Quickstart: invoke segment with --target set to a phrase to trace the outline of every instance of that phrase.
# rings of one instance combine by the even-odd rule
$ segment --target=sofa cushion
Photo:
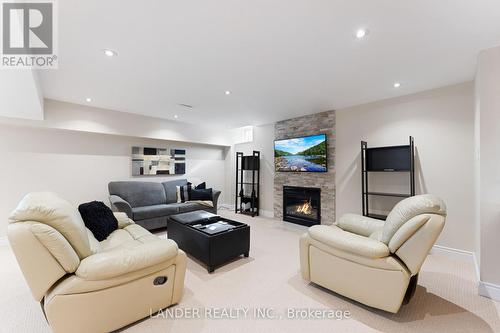
[[[308,232],[310,237],[322,243],[337,249],[358,255],[368,258],[383,258],[389,256],[389,248],[383,243],[368,237],[362,236],[349,232],[345,231],[334,225],[329,226],[323,225],[316,225],[309,228]]]
[[[125,243],[129,246],[119,246],[112,249],[94,254],[82,260],[75,274],[79,277],[85,280],[102,280],[109,279],[156,265],[173,258],[177,255],[178,251],[177,243],[169,239],[143,243],[136,241]]]
[[[362,236],[369,237],[375,232],[383,229],[385,223],[384,221],[375,219],[368,217],[355,214],[343,214],[340,218],[337,224],[340,228],[346,231],[354,233]]]
[[[125,181],[119,181],[117,182],[110,182],[108,186],[110,195],[116,195],[120,197],[130,204],[133,207],[140,207],[163,204],[167,203],[165,189],[161,183],[151,182]]]
[[[153,234],[144,228],[136,224],[135,224],[127,226],[123,229],[128,232],[133,239],[142,243],[145,243],[151,241],[161,241],[161,238]]]
[[[98,252],[108,251],[115,248],[120,247],[127,247],[127,243],[133,244],[134,239],[129,232],[123,229],[117,229],[112,233],[103,241],[100,242],[100,247]]]
[[[175,241],[162,239],[150,233],[150,232],[136,224],[131,224],[122,229],[118,229],[111,233],[108,238],[100,243],[100,252],[89,256],[87,260],[82,260],[75,274],[79,277],[86,280],[98,280],[110,278],[156,265],[164,261],[174,258],[177,254],[178,247]]]
[[[195,202],[186,202],[180,205],[179,206],[179,211],[180,213],[189,212],[193,211],[206,209],[207,207]]]
[[[186,183],[188,183],[186,179],[182,179],[178,180],[174,180],[162,183],[163,188],[166,195],[166,202],[167,204],[171,203],[175,203],[177,202],[177,198],[176,187],[179,186],[183,186],[188,184]]]
[[[167,216],[175,214],[179,212],[178,204],[162,204],[160,205],[146,206],[140,207],[136,207],[132,209],[134,218],[134,220],[141,220],[159,217]]]

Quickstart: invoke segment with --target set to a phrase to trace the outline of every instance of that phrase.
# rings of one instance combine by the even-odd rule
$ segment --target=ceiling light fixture
[[[225,91],[225,95],[230,95],[231,93],[231,91],[227,90]]]
[[[174,116],[175,119],[178,119],[178,115],[176,113]]]
[[[93,101],[92,100],[90,97],[88,97],[84,100],[89,103]]]
[[[104,49],[103,51],[106,56],[110,57],[117,56],[117,52],[110,49]]]
[[[393,84],[394,88],[399,88],[401,85],[401,83],[397,82],[396,82]]]
[[[365,38],[368,33],[368,30],[364,29],[358,29],[356,33],[356,37],[359,39]]]

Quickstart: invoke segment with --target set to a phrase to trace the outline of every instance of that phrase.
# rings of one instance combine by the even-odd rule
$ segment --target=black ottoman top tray
[[[167,234],[169,238],[175,241],[182,250],[207,265],[207,269],[209,273],[213,272],[215,268],[241,255],[248,257],[250,244],[250,227],[246,224],[224,218],[205,211],[200,210],[169,216],[168,221]]]

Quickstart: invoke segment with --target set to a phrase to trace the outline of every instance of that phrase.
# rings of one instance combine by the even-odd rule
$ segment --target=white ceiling
[[[271,0],[222,0],[142,1],[106,0],[59,0],[59,70],[40,71],[44,97],[82,104],[87,96],[92,98],[92,105],[115,110],[171,119],[177,113],[180,121],[196,124],[241,126],[264,124],[291,117],[354,105],[466,81],[474,79],[477,51],[500,44],[500,1],[496,0]],[[355,38],[356,30],[361,27],[369,29],[369,36],[361,41]],[[111,58],[102,55],[103,48],[115,49],[119,55]],[[181,107],[177,103],[192,104],[192,109]],[[401,82],[399,90],[392,87],[395,80]],[[233,93],[225,96],[226,89]]]

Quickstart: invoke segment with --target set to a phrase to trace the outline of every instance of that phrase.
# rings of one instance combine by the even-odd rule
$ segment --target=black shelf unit
[[[410,136],[408,145],[380,147],[368,148],[367,142],[361,140],[361,159],[362,169],[361,173],[362,183],[362,208],[363,216],[384,220],[386,219],[386,215],[371,213],[369,210],[369,196],[407,198],[415,195],[415,178],[414,155],[415,151],[414,144],[414,138]],[[409,189],[409,193],[397,193],[370,191],[368,184],[369,174],[378,172],[391,173],[408,173]],[[393,161],[389,153],[399,151],[399,155],[393,154]],[[383,159],[383,163],[377,162],[377,158]]]
[[[244,156],[243,152],[236,152],[236,184],[235,213],[247,214],[253,217],[259,215],[260,182],[260,151],[253,151],[252,155]],[[246,209],[243,205],[247,204],[251,204]]]

